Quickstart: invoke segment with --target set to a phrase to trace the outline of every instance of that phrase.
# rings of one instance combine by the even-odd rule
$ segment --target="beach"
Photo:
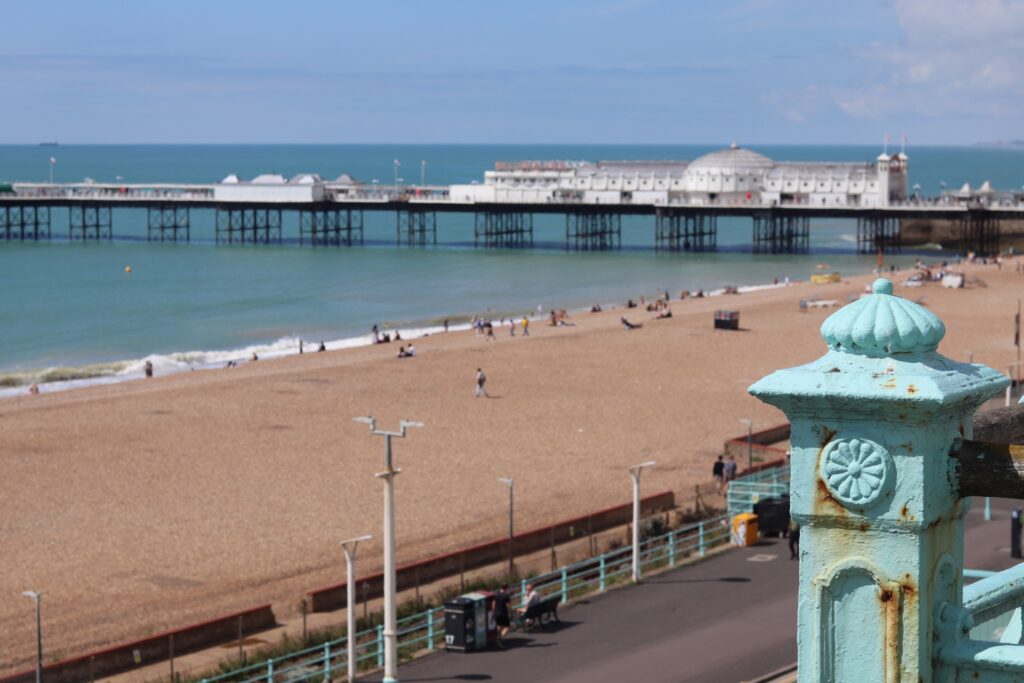
[[[746,395],[747,386],[776,369],[811,361],[827,351],[817,329],[835,307],[800,309],[800,299],[822,298],[844,304],[874,279],[870,274],[829,285],[796,284],[671,303],[673,318],[660,321],[644,309],[572,314],[567,327],[532,321],[529,339],[496,326],[494,342],[468,331],[417,338],[415,359],[397,359],[398,343],[291,356],[211,370],[0,400],[0,516],[4,541],[0,599],[0,673],[32,666],[35,636],[32,605],[20,592],[42,590],[46,661],[272,601],[279,615],[293,613],[306,590],[344,580],[340,539],[371,532],[376,537],[360,550],[360,574],[380,570],[381,484],[373,475],[383,467],[383,443],[351,418],[371,414],[385,430],[405,419],[426,423],[395,444],[398,559],[400,564],[503,535],[507,521],[506,490],[497,477],[516,478],[516,528],[531,528],[630,499],[629,465],[649,459],[658,463],[643,475],[645,493],[669,489],[682,493],[710,479],[711,464],[725,439],[746,431],[739,418],[752,418],[755,430],[784,422],[782,413]],[[903,287],[907,272],[895,274],[896,294],[927,304],[948,326],[940,351],[951,358],[985,363],[1003,372],[1016,358],[1013,322],[1024,279],[1011,258],[1004,267],[967,265],[968,288]],[[739,310],[741,331],[712,330],[714,310]],[[490,398],[474,398],[476,368],[484,368]],[[626,331],[618,319],[623,315],[643,328]]]

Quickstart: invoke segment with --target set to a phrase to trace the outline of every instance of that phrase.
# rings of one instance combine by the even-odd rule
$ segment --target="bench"
[[[559,595],[554,595],[545,598],[530,606],[524,611],[520,613],[517,622],[518,626],[524,631],[530,630],[527,623],[545,625],[551,621],[560,622],[557,612],[558,606],[561,600]]]

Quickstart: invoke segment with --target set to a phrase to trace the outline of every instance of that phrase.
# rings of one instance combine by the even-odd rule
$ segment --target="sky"
[[[351,2],[307,0],[268,2],[225,0],[0,2],[0,143],[618,143],[879,144],[887,133],[895,142],[905,135],[912,144],[967,144],[1024,137],[1024,0],[725,0],[689,2],[678,0],[456,0]]]

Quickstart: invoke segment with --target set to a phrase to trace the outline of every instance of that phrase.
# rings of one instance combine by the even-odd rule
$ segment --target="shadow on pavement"
[[[750,582],[753,580],[748,577],[740,577],[725,577],[694,579],[668,579],[655,581],[660,584],[675,584],[708,583],[722,582],[735,583]],[[653,579],[650,583],[655,583]]]

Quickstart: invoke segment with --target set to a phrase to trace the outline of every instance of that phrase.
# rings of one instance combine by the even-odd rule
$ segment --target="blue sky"
[[[879,143],[887,131],[895,141],[905,133],[913,144],[959,144],[1024,137],[1024,0],[859,0],[756,0],[688,2],[666,0],[350,2],[290,1],[57,2],[0,2],[0,143],[132,143],[228,142],[610,143]]]

